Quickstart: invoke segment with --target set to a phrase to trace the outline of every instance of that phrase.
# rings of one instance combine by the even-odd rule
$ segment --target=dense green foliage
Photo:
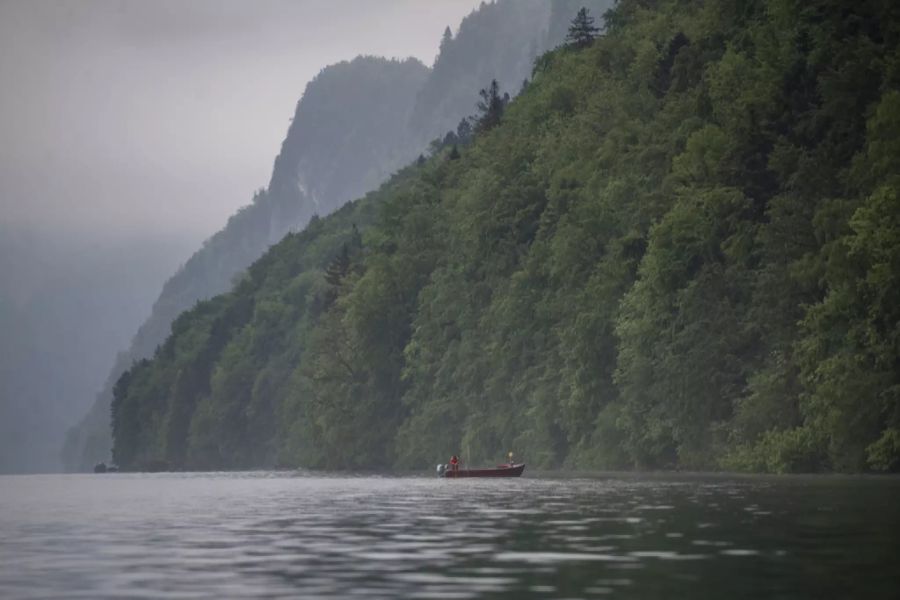
[[[70,469],[86,469],[99,460],[107,460],[110,444],[108,412],[114,383],[133,361],[149,357],[168,334],[174,318],[198,301],[230,290],[237,276],[289,231],[301,229],[314,214],[326,214],[377,185],[416,154],[406,128],[417,93],[430,71],[416,60],[396,61],[373,57],[361,57],[324,68],[306,87],[275,163],[269,185],[255,194],[252,202],[232,216],[224,228],[215,234],[166,282],[147,320],[141,325],[127,351],[120,353],[105,385],[87,416],[69,433],[62,456]]]
[[[151,360],[136,364],[118,383],[113,409],[116,460],[130,469],[161,459],[178,468],[229,468],[280,465],[336,468],[423,467],[458,452],[474,462],[503,456],[510,448],[537,466],[735,469],[777,471],[899,469],[900,460],[900,8],[888,0],[854,3],[788,0],[681,2],[623,1],[606,18],[607,34],[584,49],[563,48],[540,57],[529,87],[506,108],[499,125],[480,133],[451,160],[447,150],[396,175],[386,186],[274,246],[231,293],[201,304],[175,321],[172,335]]]
[[[562,41],[567,20],[581,4],[573,0],[497,0],[474,11],[463,21],[455,38],[448,27],[432,70],[414,60],[397,61],[365,56],[326,67],[306,88],[275,164],[269,186],[255,195],[253,203],[236,213],[222,230],[209,239],[165,285],[149,317],[141,326],[128,349],[120,353],[90,412],[68,435],[62,457],[70,470],[89,469],[96,461],[107,460],[111,444],[108,415],[114,383],[132,362],[149,357],[168,334],[174,318],[196,302],[230,290],[236,277],[288,232],[301,229],[313,214],[324,215],[375,187],[425,149],[436,134],[442,136],[475,109],[471,91],[496,78],[515,91],[529,73],[535,54]],[[610,0],[586,0],[591,10],[604,11]],[[462,130],[461,143],[468,143],[468,133]]]

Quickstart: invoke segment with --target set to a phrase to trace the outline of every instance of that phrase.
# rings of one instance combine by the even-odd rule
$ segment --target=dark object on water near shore
[[[93,472],[102,474],[103,473],[113,473],[120,471],[116,465],[108,465],[103,462],[95,464]]]
[[[524,462],[519,464],[511,464],[499,465],[495,468],[477,469],[463,469],[453,470],[449,469],[447,465],[438,465],[437,471],[439,477],[452,478],[485,477],[491,478],[512,477],[519,477],[523,473],[525,466]]]

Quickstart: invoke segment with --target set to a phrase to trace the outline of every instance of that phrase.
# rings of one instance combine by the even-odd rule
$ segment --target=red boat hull
[[[448,478],[488,477],[489,478],[516,477],[521,476],[525,467],[525,463],[508,466],[500,466],[496,468],[488,469],[470,469],[448,470],[443,473],[443,477]]]

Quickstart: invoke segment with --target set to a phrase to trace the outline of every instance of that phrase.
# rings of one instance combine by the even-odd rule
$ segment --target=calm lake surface
[[[237,597],[502,598],[900,598],[900,481],[896,478],[836,477],[598,476],[587,478],[524,477],[518,480],[441,480],[429,478],[329,477],[279,473],[210,473],[0,476],[0,598],[233,598]]]

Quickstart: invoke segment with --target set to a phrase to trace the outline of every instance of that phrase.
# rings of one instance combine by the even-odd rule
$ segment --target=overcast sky
[[[265,185],[295,106],[306,84],[323,66],[361,54],[417,58],[431,66],[445,25],[454,28],[481,0],[0,0],[0,225],[80,235],[117,237],[162,235],[202,239],[217,231],[236,208],[249,202],[254,190]]]

